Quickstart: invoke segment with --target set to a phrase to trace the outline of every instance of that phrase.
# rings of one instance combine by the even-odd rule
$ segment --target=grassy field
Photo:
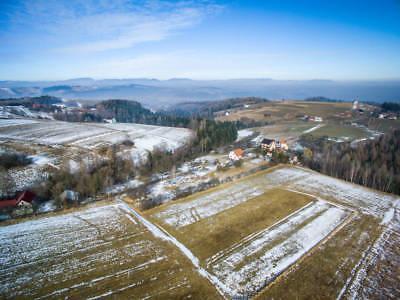
[[[200,263],[219,279],[227,288],[229,297],[238,296],[256,296],[262,299],[312,298],[325,299],[335,299],[345,284],[366,249],[374,242],[381,232],[380,221],[397,198],[310,171],[304,169],[279,166],[167,204],[146,212],[147,217],[164,228],[184,244],[200,259]]]
[[[351,140],[363,138],[368,138],[369,134],[361,128],[356,127],[330,123],[323,126],[307,134],[308,135],[315,138],[318,138],[326,136],[332,138],[346,140]]]
[[[258,121],[267,121],[271,122],[278,121],[292,121],[300,115],[307,115],[320,116],[326,119],[334,119],[335,115],[347,112],[351,110],[351,103],[329,103],[319,102],[285,101],[278,101],[266,103],[262,106],[254,109],[251,108],[247,109],[231,111],[229,116],[222,116],[218,117],[219,120],[234,121],[239,120],[242,118],[247,118]]]
[[[117,205],[106,205],[87,209],[76,212],[0,227],[0,251],[1,257],[0,280],[0,298],[30,299],[35,298],[102,298],[122,299],[143,298],[190,298],[214,299],[219,297],[214,288],[209,282],[194,271],[191,263],[173,246],[156,238],[125,211]]]
[[[200,220],[200,221],[176,230],[172,227],[165,224],[161,224],[164,226],[189,248],[191,249],[196,256],[203,260],[208,258],[220,251],[229,247],[252,233],[257,232],[271,225],[295,211],[312,201],[310,197],[279,189],[272,189],[261,195],[211,217]],[[153,212],[153,220],[157,221]],[[206,239],[202,238],[207,235]]]
[[[214,177],[223,180],[229,177],[235,176],[249,171],[253,169],[258,167],[267,166],[269,162],[262,160],[261,158],[259,159],[249,159],[243,160],[242,164],[240,167],[236,167],[230,168],[226,170],[217,170],[211,173],[210,172],[210,177]]]

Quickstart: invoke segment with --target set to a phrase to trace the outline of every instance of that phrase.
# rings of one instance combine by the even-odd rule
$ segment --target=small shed
[[[79,193],[72,190],[66,190],[62,193],[61,193],[60,197],[62,201],[75,202],[77,202],[79,199]]]

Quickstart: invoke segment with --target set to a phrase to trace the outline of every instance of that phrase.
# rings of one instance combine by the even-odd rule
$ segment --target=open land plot
[[[327,236],[338,226],[344,221],[349,212],[321,201],[318,201],[305,207],[293,214],[287,219],[275,226],[267,228],[255,235],[247,237],[221,258],[216,260],[213,259],[211,267],[213,273],[223,282],[228,286],[232,293],[231,296],[238,295],[251,295],[262,289],[278,275],[295,262]]]
[[[0,139],[27,141],[40,144],[53,145],[59,144],[76,146],[91,149],[106,145],[118,143],[128,139],[133,141],[138,150],[152,150],[154,146],[159,146],[163,145],[167,148],[174,149],[178,147],[188,140],[192,135],[191,131],[187,129],[135,124],[106,124],[84,123],[76,123],[52,121],[39,120],[34,123],[9,125],[7,120],[0,120]]]
[[[320,116],[325,119],[330,118],[335,118],[332,116],[342,113],[347,112],[351,110],[351,103],[329,103],[319,102],[285,101],[271,101],[255,108],[232,110],[228,116],[224,115],[217,118],[218,120],[227,121],[234,121],[239,120],[242,118],[247,118],[258,121],[268,121],[272,122],[277,121],[288,121],[296,119],[300,115],[305,115]]]
[[[20,125],[34,124],[38,123],[37,121],[28,119],[0,119],[0,126],[3,127],[13,126]]]
[[[379,235],[380,233],[379,221],[372,216],[360,215],[355,217],[329,239],[325,242],[318,245],[311,254],[305,256],[280,276],[270,285],[256,296],[257,299],[337,299],[345,286],[354,269],[358,264],[364,252]]]
[[[218,298],[218,295],[208,281],[195,272],[190,262],[176,249],[169,244],[158,239],[145,227],[121,203],[97,207],[94,207],[77,212],[0,227],[0,297],[25,299],[40,298],[76,298],[101,299],[114,297],[130,299],[135,298]]]
[[[282,168],[266,174],[267,181],[274,184],[284,185],[288,188],[315,195],[350,206],[377,217],[383,218],[385,213],[393,206],[398,197],[392,195],[379,192],[324,175],[306,169],[296,168]]]
[[[391,214],[399,198],[394,196],[378,192],[304,169],[284,166],[257,173],[243,179],[208,190],[146,212],[148,218],[164,227],[189,248],[200,260],[207,270],[222,282],[229,297],[236,296],[253,296],[257,295],[282,299],[286,288],[294,298],[297,292],[300,299],[307,299],[316,295],[322,295],[328,299],[343,295],[356,280],[357,274],[365,270],[361,261],[380,238],[385,225],[381,225],[381,220],[392,219]],[[302,288],[302,277],[311,281],[303,285],[313,288]],[[293,287],[287,288],[286,279],[293,283]],[[391,278],[398,276],[398,272],[392,271]],[[380,253],[389,254],[386,250]]]
[[[318,138],[327,136],[327,137],[345,141],[357,139],[368,138],[371,136],[369,132],[362,128],[346,125],[334,124],[330,123],[320,127],[315,130],[311,132],[303,132],[313,137]]]
[[[385,212],[392,204],[396,197],[384,194],[356,185],[350,183],[301,168],[284,167],[257,173],[237,181],[233,184],[229,183],[210,190],[193,195],[154,211],[155,217],[170,226],[178,228],[186,226],[219,213],[261,195],[268,190],[278,187],[295,190],[323,197],[329,200],[337,201],[344,204],[360,208],[368,212],[382,217]]]
[[[291,121],[279,122],[276,124],[259,127],[248,129],[258,133],[267,138],[274,139],[278,139],[278,140],[282,139],[286,140],[289,145],[291,145],[303,134],[319,125],[325,125],[323,124],[318,124],[297,120],[295,121]]]
[[[280,189],[273,189],[259,196],[249,200],[230,209],[225,210],[208,218],[203,219],[187,226],[176,228],[163,224],[172,233],[180,240],[188,246],[199,259],[204,260],[208,259],[212,257],[251,234],[272,225],[280,220],[290,214],[311,202],[312,198],[308,196],[295,193]],[[202,238],[206,232],[207,238]]]

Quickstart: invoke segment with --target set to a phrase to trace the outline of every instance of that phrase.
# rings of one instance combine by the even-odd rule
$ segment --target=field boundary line
[[[180,242],[167,231],[159,225],[154,224],[145,218],[137,211],[126,203],[121,199],[119,199],[120,204],[122,209],[126,211],[126,210],[133,214],[137,219],[141,223],[157,238],[162,239],[171,243],[178,248],[182,254],[188,258],[201,276],[209,280],[209,281],[217,290],[222,297],[227,300],[226,295],[232,295],[232,291],[215,276],[211,274],[202,267],[201,267],[199,259],[184,245]]]

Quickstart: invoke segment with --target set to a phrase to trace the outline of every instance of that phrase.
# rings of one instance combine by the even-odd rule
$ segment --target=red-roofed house
[[[32,205],[31,203],[34,199],[36,195],[33,193],[29,191],[23,191],[25,192],[18,193],[16,198],[12,199],[4,200],[0,200],[0,209],[6,208],[9,207],[13,208],[18,207],[31,207]]]
[[[229,153],[229,159],[234,160],[232,161],[237,161],[243,158],[244,152],[242,149],[238,148],[234,150]]]

